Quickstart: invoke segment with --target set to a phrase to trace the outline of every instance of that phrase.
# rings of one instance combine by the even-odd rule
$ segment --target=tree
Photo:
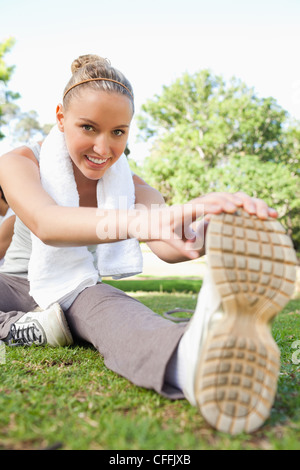
[[[138,119],[138,124],[144,139],[151,139],[152,147],[150,155],[144,162],[143,173],[144,178],[162,192],[168,203],[181,203],[205,193],[213,191],[233,191],[242,190],[251,195],[266,199],[270,205],[278,210],[283,222],[296,243],[300,244],[299,214],[300,210],[299,180],[300,176],[299,154],[300,146],[300,126],[298,122],[290,123],[288,113],[279,106],[273,98],[260,98],[242,82],[234,78],[227,84],[221,77],[213,75],[205,69],[192,76],[185,74],[168,87],[163,87],[162,94],[146,102]]]
[[[38,135],[41,139],[45,137],[51,129],[52,125],[48,124],[41,126],[38,119],[38,115],[36,111],[32,110],[28,112],[21,112],[21,109],[17,117],[17,121],[13,123],[11,133],[13,137],[13,142],[27,142]]]
[[[16,99],[20,98],[20,95],[7,89],[7,86],[10,79],[15,68],[15,66],[7,66],[4,60],[5,54],[9,52],[15,43],[14,38],[11,38],[0,44],[0,95],[1,99],[0,104],[0,140],[9,135],[13,143],[17,143],[26,142],[37,135],[41,138],[46,136],[53,124],[46,124],[43,126],[40,125],[37,112],[33,110],[25,112],[15,103]],[[5,127],[6,136],[3,131]]]
[[[280,161],[285,163],[289,167],[292,174],[300,176],[300,125],[299,121],[291,120],[288,126],[285,126],[285,129],[283,131],[283,144],[282,153],[280,157]]]
[[[161,96],[156,96],[154,100],[149,100],[143,105],[141,114],[138,118],[138,124],[144,139],[155,138],[155,150],[159,151],[172,143],[172,148],[180,155],[184,150],[187,159],[193,157],[203,161],[206,167],[212,167],[219,161],[237,154],[259,155],[263,161],[275,160],[282,150],[281,134],[283,125],[287,118],[287,113],[276,102],[273,98],[260,98],[255,95],[254,90],[249,88],[242,82],[234,78],[228,84],[219,76],[214,76],[206,69],[191,76],[186,73],[168,87],[164,86]]]
[[[15,106],[14,101],[20,97],[20,95],[7,89],[7,85],[10,79],[15,67],[13,66],[7,66],[4,60],[5,54],[9,52],[13,46],[15,42],[13,38],[10,38],[0,44],[0,140],[4,138],[5,136],[1,129],[4,126],[8,124],[8,119],[15,115],[15,111],[19,108]]]
[[[299,177],[296,175],[292,175],[288,167],[283,162],[262,162],[258,156],[239,156],[233,157],[223,166],[218,166],[208,172],[203,179],[202,186],[205,192],[216,191],[222,191],[233,192],[242,191],[255,197],[263,198],[271,207],[276,208],[281,221],[294,241],[295,246],[300,248],[300,194]]]

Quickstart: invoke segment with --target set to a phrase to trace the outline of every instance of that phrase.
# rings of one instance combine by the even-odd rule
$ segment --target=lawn
[[[140,450],[153,449],[157,450],[240,449],[259,449],[263,450],[300,449],[300,357],[299,346],[292,348],[294,342],[300,340],[300,299],[291,300],[273,324],[273,334],[281,351],[282,363],[276,399],[270,418],[260,430],[251,435],[243,434],[233,437],[213,430],[205,422],[199,413],[184,400],[170,401],[151,391],[139,388],[108,370],[96,350],[83,344],[65,348],[31,347],[5,348],[5,363],[0,364],[0,450],[11,449],[39,449],[56,448],[66,450]],[[118,286],[125,290],[133,290],[132,295],[160,314],[175,307],[194,308],[196,303],[199,281],[155,280],[148,279],[143,281],[119,281]]]

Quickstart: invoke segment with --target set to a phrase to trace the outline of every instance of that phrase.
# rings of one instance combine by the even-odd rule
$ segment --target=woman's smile
[[[103,169],[106,165],[111,159],[110,157],[108,158],[103,159],[103,158],[91,156],[89,155],[85,155],[85,157],[89,166],[93,168],[102,169]]]

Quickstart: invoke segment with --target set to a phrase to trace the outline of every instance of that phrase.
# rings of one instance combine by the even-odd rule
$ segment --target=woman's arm
[[[96,208],[76,207],[61,207],[46,193],[41,184],[38,164],[31,150],[25,146],[3,155],[0,159],[0,181],[10,206],[18,216],[33,233],[45,243],[54,246],[77,246],[107,242],[113,242],[119,240],[118,232],[124,234],[130,221],[135,214],[127,214],[127,211],[113,211],[103,214]],[[114,226],[115,230],[106,231],[101,229],[103,223]],[[112,232],[116,233],[115,238],[111,237]],[[124,236],[129,237],[128,233]]]
[[[42,241],[46,244],[59,247],[66,246],[82,246],[94,244],[113,242],[128,238],[136,238],[141,241],[149,241],[148,227],[152,225],[148,219],[152,217],[149,211],[123,210],[113,210],[101,211],[97,208],[89,207],[63,207],[58,205],[47,193],[41,185],[39,166],[33,153],[28,147],[24,146],[7,153],[0,158],[0,184],[3,188],[9,205],[15,213],[32,232]]]
[[[163,260],[172,263],[200,257],[205,253],[205,236],[209,218],[211,214],[217,214],[222,212],[233,213],[240,207],[250,214],[256,215],[258,218],[265,219],[269,217],[276,218],[278,215],[276,211],[268,206],[263,200],[257,198],[253,198],[242,192],[233,194],[229,193],[211,193],[207,195],[201,196],[185,204],[176,206],[164,207],[164,201],[160,193],[148,185],[140,178],[135,175],[134,179],[136,191],[136,202],[146,209],[151,209],[152,219],[156,218],[157,223],[151,226],[150,234],[154,235],[152,227],[159,230],[159,237],[151,236],[148,244],[154,253]],[[153,205],[162,208],[159,210],[152,210]]]
[[[186,204],[180,206],[164,207],[159,206],[163,201],[160,194],[144,183],[136,182],[137,196],[137,204],[143,204],[143,209],[117,210],[108,210],[104,212],[96,208],[82,207],[66,207],[58,206],[54,200],[46,193],[41,184],[38,165],[33,154],[30,149],[23,147],[12,152],[7,153],[0,158],[0,184],[5,192],[8,203],[13,210],[31,231],[46,244],[54,246],[77,246],[113,242],[128,238],[136,238],[140,241],[149,242],[162,242],[168,245],[167,259],[175,261],[199,257],[199,251],[191,249],[191,236],[190,225],[200,217],[206,214],[225,212],[235,212],[237,208],[242,206],[251,213],[255,213],[262,218],[268,217],[268,207],[263,201],[254,199],[241,193],[237,194],[215,193],[195,199]],[[154,247],[159,255],[163,257],[163,243]],[[276,216],[273,211],[269,215]]]
[[[133,180],[135,185],[136,201],[136,205],[146,209],[156,209],[165,207],[165,202],[161,193],[146,183],[143,179],[136,175],[133,175]],[[181,250],[174,246],[169,245],[166,241],[159,240],[157,241],[150,241],[146,243],[154,254],[155,253],[160,259],[169,263],[175,263],[190,260],[189,252],[183,254]],[[205,255],[205,234],[208,223],[203,219],[199,222],[193,222],[192,227],[196,235],[196,239],[194,242],[190,242],[190,249],[198,253],[198,257]],[[153,235],[155,235],[155,231],[162,230],[162,225],[158,222],[156,225],[154,222],[152,229]],[[188,231],[189,236],[193,239],[193,232]],[[161,212],[162,217],[164,213],[167,216],[167,212]]]

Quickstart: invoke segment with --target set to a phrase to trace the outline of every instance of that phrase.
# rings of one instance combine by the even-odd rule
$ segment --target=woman
[[[226,264],[219,263],[212,252],[212,270],[200,294],[195,315],[187,328],[164,319],[124,293],[98,281],[100,276],[111,275],[117,277],[134,274],[142,270],[139,242],[146,242],[158,257],[172,263],[196,258],[204,253],[203,240],[197,234],[205,233],[206,226],[201,220],[196,233],[191,228],[198,218],[207,214],[212,218],[208,230],[208,246],[222,250],[222,240],[226,239],[227,263],[231,264],[239,258],[230,243],[239,233],[221,237],[219,229],[229,230],[236,224],[253,225],[250,235],[257,235],[259,226],[263,232],[282,230],[275,220],[277,213],[262,201],[243,194],[214,193],[200,197],[182,206],[166,207],[162,196],[138,177],[131,175],[124,152],[134,111],[133,90],[124,75],[98,56],[83,56],[72,63],[72,76],[64,91],[63,101],[56,109],[57,124],[41,147],[21,147],[0,158],[0,175],[5,174],[5,181],[0,177],[10,203],[17,215],[15,240],[8,252],[0,277],[0,339],[26,344],[47,342],[53,345],[71,344],[74,336],[92,343],[104,357],[106,366],[140,386],[151,388],[170,398],[186,398],[201,411],[209,422],[218,429],[234,433],[243,430],[252,431],[261,425],[268,415],[275,395],[279,353],[266,325],[284,304],[276,290],[276,301],[266,313],[262,305],[267,302],[260,284],[258,308],[252,311],[244,297],[246,315],[240,315],[234,302],[241,297],[229,298],[216,288],[216,275],[226,276]],[[220,367],[230,368],[229,356],[234,356],[237,340],[241,345],[247,335],[255,342],[252,348],[266,357],[265,371],[272,366],[275,370],[268,386],[268,398],[261,402],[256,392],[255,398],[239,392],[236,384],[225,390],[219,388]],[[211,351],[221,331],[223,346],[217,350],[218,359],[209,373]],[[287,302],[291,289],[293,273],[289,270],[287,276],[281,275],[280,286],[288,276],[284,290]],[[285,237],[281,242],[287,245],[283,264],[293,251]],[[255,251],[261,247],[261,242],[253,242]],[[255,388],[256,366],[251,374]],[[222,358],[224,348],[227,353],[225,363]],[[261,346],[265,340],[269,348]],[[268,244],[274,243],[268,235]],[[234,323],[237,331],[231,333]],[[225,288],[231,288],[226,280]]]

